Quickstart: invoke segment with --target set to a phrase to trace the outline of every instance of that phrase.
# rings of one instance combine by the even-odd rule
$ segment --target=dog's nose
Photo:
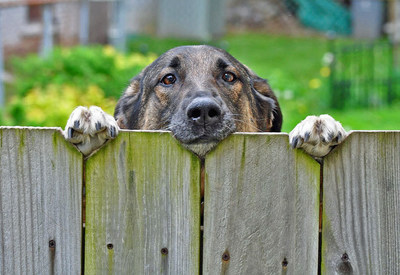
[[[195,123],[199,125],[210,125],[220,121],[221,116],[222,112],[221,108],[212,98],[204,97],[200,97],[194,99],[187,108],[187,117]]]

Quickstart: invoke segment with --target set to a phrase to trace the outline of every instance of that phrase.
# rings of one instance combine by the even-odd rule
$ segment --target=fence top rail
[[[47,127],[27,126],[0,126],[0,130],[5,129],[19,129],[24,130],[22,129],[31,130],[55,130],[62,131],[64,130],[60,127]],[[288,133],[282,132],[236,132],[231,135],[251,135],[255,136],[270,135],[288,135]],[[350,135],[354,133],[400,133],[400,130],[353,130],[348,132],[349,136]],[[171,133],[170,131],[162,130],[133,130],[121,129],[120,132],[125,132],[130,133],[128,132],[136,133],[134,132],[147,133],[145,132],[152,133]]]
[[[49,127],[49,126],[45,127],[31,126],[0,126],[0,129],[16,129],[14,128],[21,129],[39,129],[39,130],[43,129],[56,130],[54,129],[62,130],[62,128],[61,127],[53,126]],[[236,132],[232,134],[235,135],[287,135],[287,133],[283,132]],[[395,133],[400,132],[400,130],[352,130],[348,132],[349,134],[354,133]],[[133,130],[121,129],[121,132],[139,132],[144,133],[148,132],[151,133],[168,133],[171,131],[161,130]]]

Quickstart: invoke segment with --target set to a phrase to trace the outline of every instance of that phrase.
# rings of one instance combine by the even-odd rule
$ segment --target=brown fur
[[[184,145],[199,155],[203,155],[218,142],[234,131],[245,132],[271,131],[280,132],[282,123],[282,116],[278,102],[267,81],[259,77],[252,71],[223,50],[208,46],[185,46],[172,49],[161,56],[134,78],[118,102],[114,115],[120,128],[152,130],[171,130],[174,136]],[[200,106],[207,104],[216,106],[218,117],[211,113],[213,123],[196,124],[197,117],[188,119],[190,106],[198,104]],[[171,85],[164,85],[161,81],[167,74],[173,74],[176,78],[176,82]],[[225,72],[233,73],[237,78],[232,82],[225,81],[223,77]],[[200,144],[212,144],[201,149],[193,149]]]

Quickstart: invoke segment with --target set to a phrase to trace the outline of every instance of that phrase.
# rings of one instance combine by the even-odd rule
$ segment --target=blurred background
[[[260,76],[267,79],[278,97],[284,114],[283,131],[287,132],[308,115],[329,113],[341,122],[347,130],[370,130],[400,129],[400,0],[192,0],[0,0],[0,125],[64,126],[72,110],[78,105],[98,105],[112,114],[117,100],[131,78],[165,51],[175,46],[191,44],[210,44],[224,49],[251,68]]]

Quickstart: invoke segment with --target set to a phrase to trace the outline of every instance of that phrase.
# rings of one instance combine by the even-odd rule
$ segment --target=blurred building
[[[115,31],[115,17],[123,21],[124,34],[149,34],[164,37],[178,37],[191,39],[206,40],[219,37],[228,31],[245,30],[260,30],[265,32],[282,33],[299,35],[312,32],[333,32],[343,35],[348,35],[352,33],[357,37],[376,38],[380,36],[385,22],[390,21],[385,30],[400,37],[399,32],[400,0],[387,1],[375,0],[223,0],[118,0],[111,1],[93,0],[89,0],[89,43],[109,43]],[[0,0],[0,16],[1,40],[6,49],[14,51],[36,48],[41,38],[43,30],[42,13],[42,4],[52,2],[52,0]],[[81,1],[65,0],[57,0],[51,7],[53,14],[53,37],[56,44],[71,45],[78,42],[81,20]],[[124,8],[115,14],[116,2],[120,3],[124,2]]]
[[[0,0],[0,16],[1,38],[7,54],[7,52],[21,53],[35,51],[39,46],[43,31],[43,8],[42,3],[50,3],[53,1],[44,1],[38,0],[34,1]],[[56,43],[60,45],[73,45],[78,43],[80,27],[80,3],[77,1],[70,1],[60,1],[50,4],[53,16],[52,21],[53,37]],[[110,23],[110,3],[104,2],[90,2],[89,29],[89,43],[106,43],[108,39],[108,31]]]
[[[144,33],[156,35],[163,37],[177,37],[193,39],[206,40],[221,36],[225,33],[225,22],[226,0],[136,0],[127,2],[128,17],[127,31],[130,33]]]
[[[293,34],[299,35],[312,32],[333,33],[340,35],[353,35],[358,38],[378,38],[382,33],[384,23],[388,20],[387,11],[393,9],[390,5],[399,4],[398,0],[389,1],[373,0],[246,0],[193,0],[189,1],[183,0],[137,0],[128,2],[128,22],[127,26],[130,33],[144,33],[162,36],[171,36],[189,38],[195,38],[204,40],[219,36],[228,30],[232,31],[241,30],[258,30],[267,32]]]

